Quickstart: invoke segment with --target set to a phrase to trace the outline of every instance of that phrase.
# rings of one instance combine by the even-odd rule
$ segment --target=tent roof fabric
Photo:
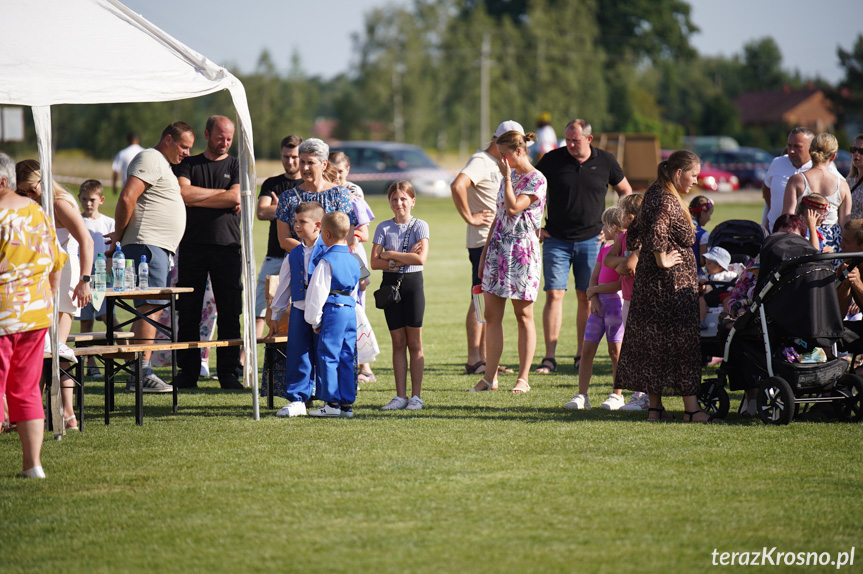
[[[175,100],[196,97],[228,88],[239,81],[228,72],[187,47],[121,4],[110,0],[3,0],[3,15],[5,22],[17,22],[0,36],[0,103],[39,106],[61,104],[116,103]]]

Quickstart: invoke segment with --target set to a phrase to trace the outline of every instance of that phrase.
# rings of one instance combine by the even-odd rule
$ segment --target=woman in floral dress
[[[536,345],[536,336],[533,313],[533,304],[537,297],[540,277],[541,259],[538,231],[541,226],[547,184],[544,175],[531,165],[526,143],[534,139],[533,133],[524,135],[517,131],[510,131],[501,135],[496,141],[501,157],[499,165],[503,178],[497,201],[497,213],[479,264],[485,305],[486,333],[486,374],[471,391],[497,390],[498,367],[503,348],[503,329],[502,322],[507,299],[511,298],[518,325],[518,343],[519,365],[518,379],[512,392],[518,394],[529,391],[528,376]]]
[[[689,192],[696,183],[700,168],[698,155],[681,149],[659,164],[657,179],[645,192],[641,211],[628,230],[627,245],[628,250],[641,249],[618,367],[615,387],[648,393],[649,397],[648,420],[663,420],[673,418],[662,406],[662,397],[666,395],[683,396],[685,422],[707,422],[713,419],[699,408],[697,396],[701,381],[701,370],[698,289],[695,256],[691,247],[695,241],[694,226],[688,211],[680,196]]]

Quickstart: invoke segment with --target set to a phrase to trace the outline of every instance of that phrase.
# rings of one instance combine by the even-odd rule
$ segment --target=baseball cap
[[[501,123],[494,132],[493,137],[497,138],[509,131],[517,131],[523,135],[527,134],[521,124],[513,120],[508,120]],[[528,148],[536,142],[532,141],[525,142]]]
[[[731,263],[731,255],[727,250],[721,247],[715,246],[705,253],[703,257],[713,261],[720,265],[726,271]]]

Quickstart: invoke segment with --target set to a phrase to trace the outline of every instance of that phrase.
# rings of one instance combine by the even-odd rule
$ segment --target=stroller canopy
[[[755,292],[759,294],[768,282],[774,283],[762,302],[769,321],[783,330],[790,336],[813,340],[820,346],[827,346],[843,336],[844,328],[836,291],[835,273],[831,261],[811,262],[802,262],[786,268],[777,280],[774,276],[783,262],[807,255],[814,255],[820,253],[804,238],[795,234],[780,232],[771,235],[765,240],[760,253],[760,270]]]
[[[758,223],[748,220],[728,220],[718,224],[710,233],[708,241],[708,249],[718,246],[727,250],[732,256],[732,262],[739,263],[745,263],[747,258],[753,258],[758,254],[767,235],[766,230]]]

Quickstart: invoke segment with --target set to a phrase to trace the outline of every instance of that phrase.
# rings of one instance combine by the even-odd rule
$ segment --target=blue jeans
[[[572,267],[576,290],[581,291],[586,291],[598,256],[600,246],[598,236],[579,242],[571,242],[549,237],[544,240],[542,253],[543,261],[544,290],[567,290],[569,268]]]

